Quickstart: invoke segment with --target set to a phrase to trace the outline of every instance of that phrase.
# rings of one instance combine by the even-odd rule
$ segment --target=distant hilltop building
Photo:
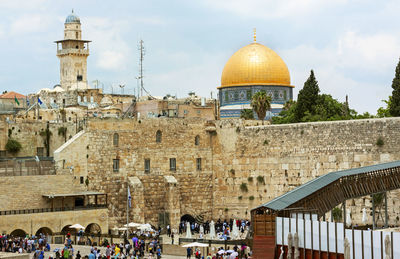
[[[252,96],[257,92],[263,90],[272,98],[271,109],[266,116],[267,119],[277,115],[281,112],[285,103],[293,98],[293,90],[294,86],[291,84],[289,71],[285,63],[279,55],[269,48],[261,44],[256,42],[256,36],[254,31],[254,42],[240,49],[230,57],[223,70],[221,81],[221,85],[219,88],[220,114],[220,118],[231,118],[240,117],[241,110],[246,109],[252,109],[250,105]]]
[[[57,45],[57,56],[60,60],[60,85],[64,90],[85,89],[88,87],[87,80],[87,58],[89,55],[89,40],[82,40],[82,36],[81,25],[79,17],[74,14],[72,9],[72,13],[66,18],[64,26],[64,40],[54,41]]]

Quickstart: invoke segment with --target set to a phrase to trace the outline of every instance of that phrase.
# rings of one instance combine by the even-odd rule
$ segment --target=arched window
[[[79,35],[77,31],[76,33],[76,39],[78,39],[78,35]]]
[[[118,146],[119,144],[119,137],[118,133],[114,133],[113,138],[113,144],[114,146]]]
[[[156,141],[157,143],[161,143],[162,139],[162,133],[159,129],[156,133]]]
[[[200,137],[198,134],[195,138],[195,144],[197,147],[200,143]]]

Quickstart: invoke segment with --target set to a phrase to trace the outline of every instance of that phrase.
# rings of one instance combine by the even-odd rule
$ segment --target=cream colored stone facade
[[[70,211],[24,214],[0,216],[0,233],[10,233],[15,230],[20,229],[26,233],[31,235],[35,235],[39,229],[46,227],[50,229],[52,233],[60,233],[64,227],[78,223],[85,227],[85,228],[91,224],[97,224],[100,228],[102,233],[108,233],[107,209]]]
[[[168,215],[171,223],[175,226],[183,214],[202,215],[207,219],[228,218],[249,218],[251,209],[320,175],[334,171],[399,160],[400,118],[375,119],[348,121],[308,123],[285,125],[245,126],[243,120],[229,120],[209,122],[201,119],[160,119],[134,120],[91,120],[85,132],[89,146],[69,143],[55,157],[57,163],[63,160],[72,165],[79,164],[82,169],[82,157],[87,157],[87,173],[90,180],[89,189],[101,191],[109,194],[109,205],[110,226],[119,226],[125,221],[126,197],[128,183],[133,196],[132,221],[149,222],[156,225]],[[371,209],[369,197],[348,202],[354,222],[361,223],[361,208]],[[389,194],[390,216],[390,224],[398,224],[399,209],[400,203],[397,190]],[[176,158],[176,170],[170,170],[170,158]],[[119,171],[113,171],[113,160],[119,160]],[[161,143],[156,141],[156,133],[159,129],[162,133]],[[376,141],[380,136],[385,141],[382,147],[377,146]],[[150,171],[145,171],[145,159],[150,159]],[[201,157],[201,170],[197,170],[196,159]],[[68,157],[71,152],[80,156],[69,161]],[[114,147],[113,138],[118,133],[118,145]],[[199,136],[199,145],[195,144],[195,136]],[[248,190],[244,192],[240,185],[246,185]]]

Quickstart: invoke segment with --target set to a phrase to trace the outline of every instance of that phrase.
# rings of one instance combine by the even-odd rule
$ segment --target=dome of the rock
[[[239,86],[248,85],[275,85],[290,86],[290,76],[289,71],[285,63],[279,55],[269,48],[259,43],[252,43],[240,49],[235,53],[231,57],[226,64],[223,71],[221,79],[221,87]]]
[[[271,98],[271,109],[267,112],[265,120],[279,114],[282,110],[285,103],[293,98],[293,87],[290,80],[290,74],[288,68],[282,58],[275,52],[271,49],[257,42],[254,34],[254,42],[241,48],[232,55],[226,63],[221,76],[221,85],[219,86],[220,118],[231,118],[240,117],[243,110],[248,109],[252,109],[251,104],[252,95],[260,91],[265,91]]]

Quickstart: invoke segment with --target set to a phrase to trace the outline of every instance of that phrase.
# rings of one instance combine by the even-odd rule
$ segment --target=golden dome
[[[220,88],[236,86],[255,85],[273,85],[294,87],[290,85],[290,76],[289,71],[286,65],[279,55],[269,48],[261,44],[255,42],[239,49],[236,53],[234,53],[226,64],[223,71],[221,79],[221,84]]]

